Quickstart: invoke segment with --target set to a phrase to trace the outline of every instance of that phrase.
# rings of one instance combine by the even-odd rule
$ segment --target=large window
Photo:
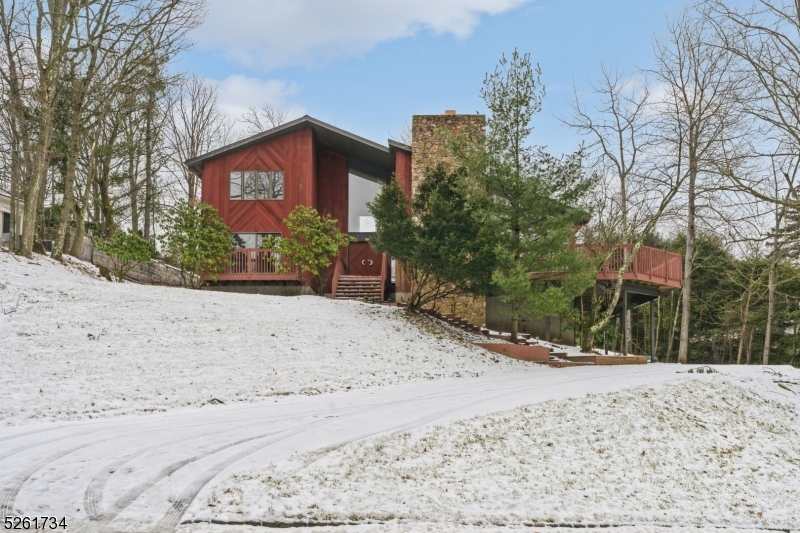
[[[234,171],[230,173],[229,196],[231,200],[280,200],[284,199],[284,171],[271,171],[253,170],[251,171]]]
[[[373,201],[381,192],[382,182],[373,178],[356,174],[352,172],[349,174],[348,199],[348,232],[353,233],[371,233],[375,232],[375,222],[367,204]]]
[[[264,238],[269,236],[281,238],[281,233],[233,233],[232,235],[234,248],[246,248],[250,249],[262,247]]]

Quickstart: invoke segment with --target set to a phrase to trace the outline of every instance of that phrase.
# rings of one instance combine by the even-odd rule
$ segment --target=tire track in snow
[[[149,452],[164,447],[159,445],[143,448],[125,456],[103,468],[90,482],[84,493],[84,506],[86,510],[88,519],[94,521],[110,521],[159,481],[188,464],[252,440],[259,439],[282,432],[277,431],[243,439],[224,445],[205,453],[172,464],[161,470],[157,475],[133,489],[112,505],[113,513],[101,513],[103,491],[112,474],[128,462]],[[344,407],[329,412],[340,413],[333,416],[338,417],[342,412],[346,414],[361,413],[394,403],[386,401],[366,407]],[[275,422],[293,417],[287,415],[278,417],[268,416],[245,420],[249,422],[273,417]],[[325,423],[315,419],[310,425]],[[179,442],[186,439],[179,439],[173,442]]]
[[[62,427],[54,427],[52,428],[46,428],[17,434],[3,437],[0,437],[0,442],[10,440],[27,436],[44,432],[53,431],[60,429],[65,429]]]
[[[101,512],[104,488],[113,473],[126,463],[135,458],[162,447],[157,445],[142,449],[126,456],[104,468],[101,473],[93,478],[87,487],[84,496],[84,506],[89,520],[96,521],[111,521],[150,488],[163,479],[185,466],[189,464],[252,440],[260,439],[282,432],[275,431],[268,433],[242,439],[235,442],[226,444],[192,457],[175,462],[165,467],[154,476],[130,490],[122,497],[113,503],[110,511],[105,513]]]
[[[9,511],[13,512],[13,508],[16,498],[26,481],[36,472],[48,464],[74,452],[92,445],[96,443],[86,443],[80,445],[71,447],[48,456],[45,460],[32,464],[12,478],[9,484],[0,489],[0,521],[4,522],[6,517],[9,516]]]
[[[184,491],[158,523],[154,531],[174,531],[180,523],[183,515],[205,485],[226,468],[245,457],[273,443],[269,443],[263,446],[260,445],[243,451],[215,465],[193,481]],[[467,407],[517,393],[519,389],[525,388],[529,385],[520,385],[502,393],[478,399],[467,403],[441,410],[389,428],[367,432],[325,447],[318,450],[319,455],[315,455],[315,461],[319,460],[333,450],[347,443],[384,433],[393,434],[422,426],[442,417]],[[362,413],[372,409],[363,409]]]
[[[521,389],[543,386],[547,388],[560,387],[582,382],[591,382],[606,376],[590,375],[577,377],[570,376],[570,379],[563,379],[555,372],[547,378],[554,378],[541,383],[536,380],[531,381],[532,376],[528,375],[516,377],[506,376],[497,376],[480,383],[468,383],[460,388],[451,388],[411,397],[416,401],[425,400],[444,400],[466,395],[468,398],[476,394],[484,394],[496,390],[501,384],[505,389],[503,393],[485,397],[446,409],[397,426],[392,429],[372,432],[343,440],[335,446],[388,431],[403,431],[426,424],[448,414],[482,402],[490,401],[496,398],[513,394]],[[317,418],[309,426],[324,424],[327,417],[340,415],[357,416],[393,404],[405,401],[409,398],[393,398],[366,405],[356,405],[321,411],[317,409],[305,409],[283,416],[270,415],[250,417],[240,411],[245,416],[234,421],[238,424],[251,423],[255,420],[271,419],[276,422],[287,418],[295,420],[310,416]],[[17,495],[24,484],[36,470],[57,459],[82,448],[124,436],[118,434],[113,437],[74,447],[61,453],[52,455],[49,460],[33,466],[15,477],[11,485],[3,491],[0,500],[3,506],[4,513],[12,508]],[[188,490],[184,491],[183,496],[193,496],[187,501],[181,500],[176,504],[183,509],[178,513],[179,509],[173,503],[173,509],[169,514],[173,517],[166,520],[162,517],[163,526],[174,528],[188,507],[205,484],[215,477],[212,475],[195,490],[193,495]],[[140,427],[150,422],[145,419],[139,419],[135,424],[139,429],[135,432],[127,432],[126,435],[137,433],[149,433],[155,431],[164,431],[164,427],[146,428]],[[270,443],[265,443],[239,453],[240,457],[224,462],[232,464],[240,459],[270,445]],[[218,426],[223,425],[220,420],[195,424],[189,424],[177,427],[183,428],[203,426]],[[644,374],[649,374],[644,369],[637,369],[633,372],[626,372],[625,377],[635,379]],[[96,532],[101,523],[95,522],[87,526],[89,531]],[[244,411],[261,408],[265,406],[241,406]],[[515,382],[521,383],[509,389],[509,384]],[[530,402],[523,403],[538,403],[538,399],[532,398]],[[70,435],[59,439],[77,437],[80,435]],[[13,438],[23,436],[21,434],[8,437]],[[29,434],[47,431],[38,430]],[[47,428],[47,430],[60,429],[64,428]],[[327,447],[320,450],[321,452],[332,447]],[[290,438],[290,434],[282,438]],[[109,428],[101,427],[103,431]],[[233,413],[240,410],[236,409]]]
[[[201,476],[197,478],[186,488],[178,499],[171,504],[170,508],[157,524],[154,531],[173,531],[178,525],[185,511],[205,485],[226,468],[246,457],[276,443],[306,431],[319,424],[315,422],[291,431],[285,435],[250,447],[218,463],[204,472]]]
[[[481,398],[432,413],[387,429],[373,431],[364,433],[317,450],[311,463],[318,461],[335,449],[347,443],[385,433],[391,435],[417,428],[465,408],[482,403],[518,393],[522,389],[530,388],[529,380],[521,377],[518,381],[527,382],[508,389],[501,393]],[[181,523],[182,516],[205,485],[223,470],[242,458],[259,450],[255,449],[251,451],[246,450],[235,456],[214,466],[191,484],[172,505],[169,511],[162,517],[154,531],[174,531]],[[483,387],[487,390],[497,390],[491,385],[479,384],[473,387],[466,387],[455,392],[449,392],[444,396],[453,396],[463,394],[470,389],[477,389]],[[584,381],[595,381],[598,376],[588,376],[550,384],[561,385]],[[428,395],[415,397],[418,399],[428,399],[443,396],[434,392]],[[361,413],[368,411],[391,402],[383,402],[358,411]],[[638,375],[646,372],[631,372],[630,375]]]

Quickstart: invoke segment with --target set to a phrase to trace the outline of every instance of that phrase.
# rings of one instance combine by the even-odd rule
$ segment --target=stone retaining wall
[[[140,263],[126,275],[131,279],[140,283],[155,285],[174,286],[183,286],[183,281],[180,274],[180,270],[176,268],[157,261],[152,261],[145,263]],[[89,237],[84,237],[80,255],[78,258],[84,261],[89,262],[99,267],[104,267],[110,270],[114,270],[114,263],[111,257],[95,248],[93,240]]]

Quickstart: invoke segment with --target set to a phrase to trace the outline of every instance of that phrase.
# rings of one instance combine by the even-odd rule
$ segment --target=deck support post
[[[656,352],[656,341],[655,334],[656,330],[655,317],[655,305],[658,299],[650,300],[650,348],[651,362],[655,362]]]
[[[623,305],[622,320],[622,351],[623,355],[628,355],[628,323],[627,325],[628,317],[628,296],[627,291],[623,289],[622,292]]]

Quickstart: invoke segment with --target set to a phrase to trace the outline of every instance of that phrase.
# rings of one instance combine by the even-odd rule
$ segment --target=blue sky
[[[206,21],[193,35],[196,46],[182,56],[177,67],[208,78],[218,85],[221,104],[231,115],[242,111],[246,105],[265,103],[290,110],[294,118],[305,113],[383,144],[390,135],[400,132],[413,114],[441,114],[446,108],[470,113],[485,109],[478,93],[485,73],[494,68],[500,55],[518,48],[540,63],[547,92],[543,113],[535,119],[534,141],[557,153],[574,150],[581,140],[554,117],[568,112],[574,85],[583,99],[590,79],[598,75],[601,60],[634,76],[637,67],[648,68],[652,63],[651,43],[654,34],[663,30],[666,16],[685,3],[678,0],[371,0],[211,0]]]

